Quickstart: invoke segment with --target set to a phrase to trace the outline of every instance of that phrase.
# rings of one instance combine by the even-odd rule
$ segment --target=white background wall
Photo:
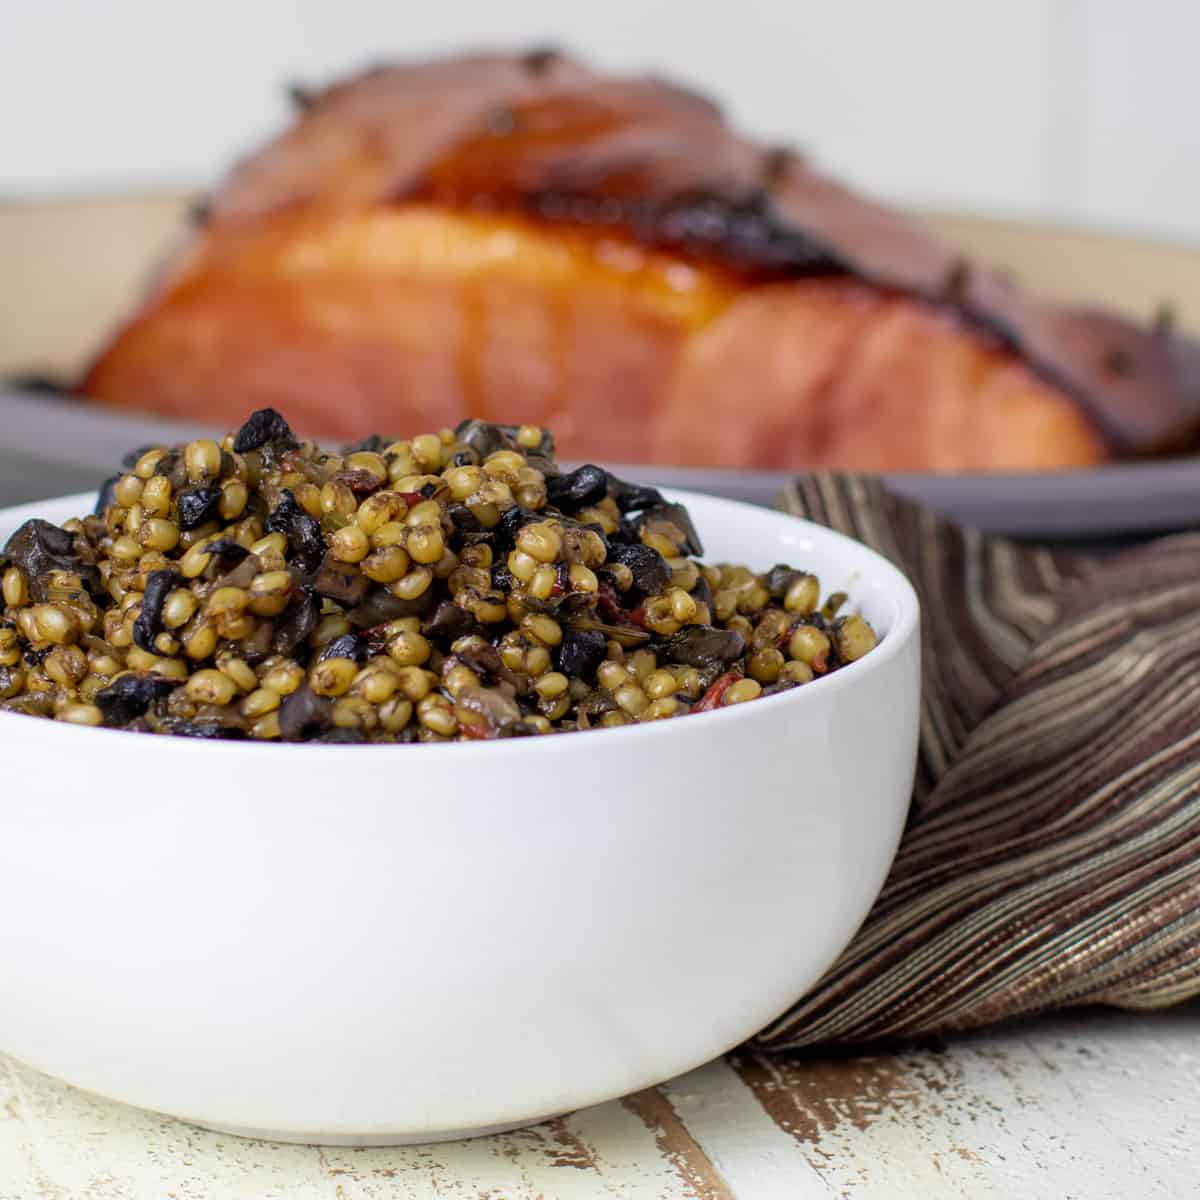
[[[884,0],[641,0],[505,0],[489,3],[376,0],[0,0],[0,197],[208,185],[232,159],[285,120],[284,82],[326,80],[366,62],[460,47],[549,41],[572,47],[611,69],[669,72],[710,90],[748,128],[768,138],[796,141],[827,167],[885,197],[930,207],[1083,223],[1099,228],[1200,240],[1200,6],[1189,0]]]

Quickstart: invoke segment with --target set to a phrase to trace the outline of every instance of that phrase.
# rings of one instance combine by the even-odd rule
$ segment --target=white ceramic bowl
[[[847,944],[877,895],[898,843],[909,800],[917,740],[919,677],[918,603],[908,582],[887,560],[850,539],[786,515],[687,493],[672,494],[688,504],[711,561],[732,560],[763,569],[780,560],[817,571],[826,590],[843,589],[883,636],[871,655],[814,684],[735,708],[637,727],[491,743],[374,747],[209,743],[80,727],[0,713],[0,964],[0,1048],[82,1088],[202,1124],[289,1140],[363,1145],[435,1140],[513,1126],[641,1089],[708,1060],[753,1034],[806,991]],[[0,541],[32,515],[59,522],[89,509],[88,496],[0,511]]]

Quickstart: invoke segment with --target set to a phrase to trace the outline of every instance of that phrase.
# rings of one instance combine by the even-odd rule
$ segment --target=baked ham
[[[971,267],[913,222],[820,176],[795,155],[736,136],[709,101],[658,79],[606,77],[557,52],[474,56],[376,69],[304,99],[293,127],[236,168],[138,311],[93,363],[79,390],[100,402],[229,427],[257,407],[275,405],[305,432],[332,438],[453,426],[463,415],[553,427],[563,457],[735,467],[835,467],[885,471],[1037,469],[1080,466],[1183,448],[1200,422],[1200,355],[1193,344],[1098,311],[1051,305],[1025,295],[1003,276]]]

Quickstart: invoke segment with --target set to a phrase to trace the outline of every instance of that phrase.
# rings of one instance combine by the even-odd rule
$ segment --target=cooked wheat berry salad
[[[593,465],[560,471],[546,430],[475,422],[394,442],[375,437],[336,453],[298,439],[278,412],[265,408],[223,440],[138,450],[102,491],[94,513],[58,526],[32,519],[14,533],[0,554],[0,709],[81,724],[204,738],[370,743],[491,739],[610,727],[696,714],[798,687],[861,657],[876,645],[875,632],[859,615],[840,615],[845,595],[823,597],[815,575],[781,564],[760,575],[743,566],[702,564],[702,542],[684,507]]]

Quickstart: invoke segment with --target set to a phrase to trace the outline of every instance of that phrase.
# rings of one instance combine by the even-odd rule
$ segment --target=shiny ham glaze
[[[319,95],[288,133],[239,167],[215,199],[208,219],[166,269],[143,307],[93,365],[80,390],[104,402],[232,427],[253,407],[276,405],[309,433],[338,437],[451,425],[464,415],[551,425],[563,456],[731,466],[835,466],[868,469],[1001,469],[1084,465],[1179,444],[1190,435],[1200,409],[1194,351],[1108,316],[1036,304],[994,276],[967,269],[915,225],[816,176],[793,158],[735,137],[708,102],[659,82],[599,78],[568,58],[541,55],[480,57],[374,71]]]

